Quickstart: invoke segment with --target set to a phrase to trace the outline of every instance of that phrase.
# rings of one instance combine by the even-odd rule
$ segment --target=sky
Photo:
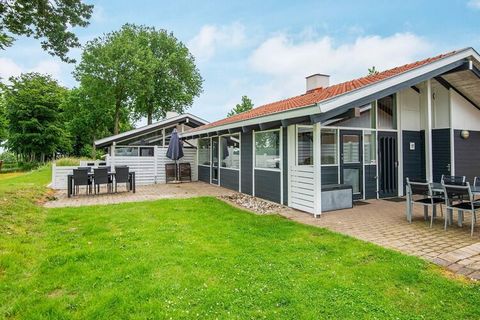
[[[470,47],[480,50],[480,0],[448,0],[426,1],[419,0],[387,1],[284,1],[278,0],[244,1],[158,1],[85,1],[94,5],[94,12],[88,27],[74,29],[82,44],[103,34],[118,29],[125,23],[141,24],[167,30],[171,32],[191,50],[203,79],[203,92],[187,111],[209,121],[221,119],[240,101],[243,94],[249,96],[256,106],[297,95],[305,92],[305,77],[314,73],[330,74],[330,84],[337,83],[366,75],[370,67],[375,66],[379,71],[452,50]],[[73,87],[78,85],[72,76],[73,64],[68,64],[43,52],[37,39],[19,38],[12,47],[0,52],[0,76],[4,79],[25,72],[34,71],[51,74],[64,86]],[[71,50],[70,56],[80,60],[81,48]],[[143,119],[137,125],[145,124]]]

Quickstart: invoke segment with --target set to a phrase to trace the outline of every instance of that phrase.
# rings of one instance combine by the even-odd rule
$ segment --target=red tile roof
[[[218,126],[246,120],[268,115],[296,108],[306,107],[322,101],[381,81],[411,70],[439,60],[457,53],[459,51],[454,51],[445,54],[397,67],[371,75],[342,83],[336,84],[328,87],[311,90],[304,94],[279,101],[263,105],[242,113],[220,120],[189,130],[190,132],[202,130]]]

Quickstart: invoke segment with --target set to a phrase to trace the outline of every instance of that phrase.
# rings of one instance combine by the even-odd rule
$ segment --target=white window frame
[[[229,170],[240,171],[241,165],[241,133],[239,132],[240,133],[224,134],[219,136],[219,169],[225,169]],[[228,137],[231,136],[238,136],[239,138],[239,166],[238,168],[234,168],[226,167],[221,166],[220,159],[221,154],[222,156],[222,149],[221,142],[223,137]]]
[[[299,148],[298,140],[299,128],[307,128],[312,130],[312,135],[314,135],[315,134],[313,125],[296,125],[295,128],[295,165],[298,166],[309,166],[311,167],[315,165],[315,161],[314,148],[314,141],[312,141],[312,164],[309,165],[301,164],[298,163],[298,146]]]
[[[282,172],[283,161],[282,160],[282,133],[281,128],[277,128],[279,129],[273,129],[258,131],[252,131],[253,133],[253,169],[256,170],[260,170],[278,172]],[[279,168],[267,168],[257,167],[256,164],[256,133],[260,133],[275,132],[273,131],[277,131],[279,135],[279,157],[280,159],[279,164]]]
[[[206,167],[210,168],[211,166],[211,139],[209,137],[205,137],[203,138],[198,138],[199,142],[201,140],[208,140],[210,145],[209,150],[209,159],[210,163],[209,165],[201,164],[199,162],[199,152],[200,148],[198,145],[197,150],[197,160],[198,166]]]

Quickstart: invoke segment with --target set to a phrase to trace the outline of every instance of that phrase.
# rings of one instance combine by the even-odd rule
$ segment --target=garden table
[[[68,174],[67,177],[67,195],[70,199],[73,193],[73,174]],[[133,172],[129,172],[130,188],[135,194],[136,190],[136,185],[135,172],[131,171]],[[108,175],[113,179],[111,180],[115,179],[115,172],[108,172]],[[88,172],[89,177],[94,177],[94,173],[90,172],[89,174]]]

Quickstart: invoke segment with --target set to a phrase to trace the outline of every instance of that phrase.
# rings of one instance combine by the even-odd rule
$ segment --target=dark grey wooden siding
[[[377,197],[377,180],[376,165],[366,165],[365,168],[365,191],[364,189],[365,195],[365,199],[376,199]]]
[[[470,131],[470,135],[468,139],[463,139],[460,135],[462,130],[454,130],[454,138],[455,176],[466,176],[468,181],[473,182],[475,176],[480,176],[480,131]]]
[[[283,128],[283,133],[282,137],[283,141],[283,160],[282,158],[283,164],[283,204],[286,205],[288,204],[288,152],[287,148],[288,142],[288,138],[287,136],[288,132],[287,128]]]
[[[252,142],[253,144],[252,133],[242,133],[241,140],[241,192],[252,195],[252,182],[253,158],[252,160],[253,155]]]
[[[240,190],[239,189],[239,172],[238,170],[234,170],[222,168],[220,170],[220,186],[236,191]]]
[[[280,176],[280,172],[274,171],[261,170],[255,169],[255,196],[261,198],[269,200],[275,202],[280,203],[281,199]]]
[[[425,154],[424,135],[424,131],[402,131],[403,151],[403,173],[404,179],[409,178],[425,179]],[[415,143],[415,150],[410,150],[410,142]]]
[[[202,166],[198,166],[198,180],[201,181],[205,182],[210,183],[210,167]]]
[[[322,166],[321,169],[321,184],[323,185],[334,184],[338,184],[338,166]]]
[[[433,174],[433,182],[440,182],[442,174],[451,175],[451,171],[449,170],[451,161],[450,160],[451,156],[450,141],[450,129],[433,129],[432,132],[432,160],[433,164],[432,168]]]

